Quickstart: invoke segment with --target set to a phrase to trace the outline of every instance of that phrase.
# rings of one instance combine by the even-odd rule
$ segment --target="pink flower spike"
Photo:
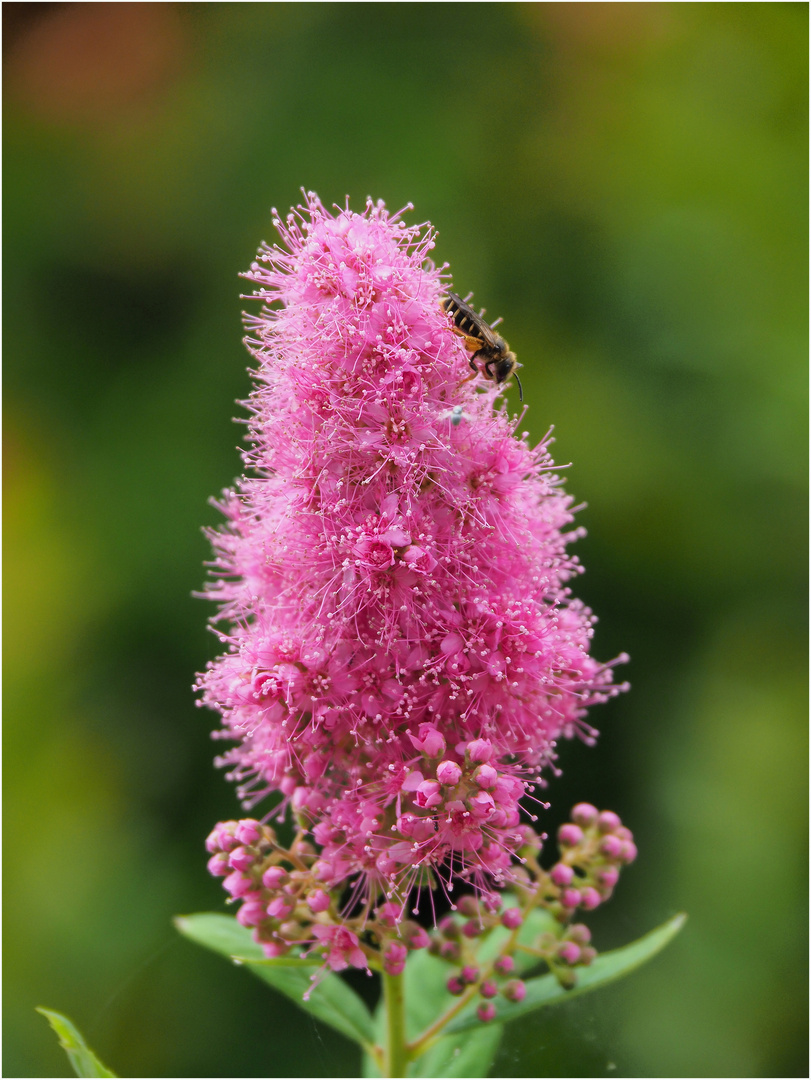
[[[210,535],[214,550],[208,596],[220,606],[215,620],[223,651],[197,679],[202,704],[215,712],[224,749],[217,761],[237,780],[239,797],[258,817],[220,825],[208,840],[210,855],[242,845],[266,860],[273,833],[260,821],[266,809],[294,818],[314,850],[301,863],[336,900],[341,890],[374,908],[383,897],[404,905],[411,890],[432,877],[487,893],[508,884],[529,842],[521,823],[521,799],[553,763],[560,739],[594,737],[584,720],[590,707],[618,694],[611,668],[590,656],[594,617],[571,593],[580,565],[572,553],[574,504],[555,474],[548,438],[533,447],[521,434],[491,369],[471,357],[442,304],[451,283],[447,272],[429,263],[435,236],[430,226],[410,226],[370,199],[363,211],[329,210],[310,192],[304,204],[276,223],[281,246],[263,246],[244,277],[253,285],[256,310],[245,316],[246,342],[255,362],[254,387],[247,404],[246,474],[219,501],[225,523]],[[329,964],[365,966],[361,951],[331,941]]]

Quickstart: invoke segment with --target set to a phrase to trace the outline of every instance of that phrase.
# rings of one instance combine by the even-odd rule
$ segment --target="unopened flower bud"
[[[463,983],[456,977],[452,977],[447,980],[446,985],[448,992],[455,996],[458,996],[464,993],[465,987]]]
[[[619,838],[612,834],[604,837],[600,843],[599,848],[600,853],[609,860],[615,860],[619,859],[623,847],[623,843]]]
[[[262,950],[266,958],[270,959],[274,959],[284,955],[289,951],[289,945],[281,941],[274,940],[268,942],[264,941],[260,942]]]
[[[467,985],[472,985],[478,980],[480,972],[478,968],[467,964],[460,972],[459,977],[462,982]]]
[[[261,836],[261,827],[259,823],[252,819],[243,819],[238,822],[236,827],[235,834],[238,843],[248,846],[255,845],[259,840]]]
[[[597,881],[600,887],[607,890],[612,890],[616,885],[619,879],[619,871],[614,866],[600,870],[596,875]]]
[[[446,938],[453,939],[458,939],[460,935],[460,928],[456,919],[451,915],[446,915],[438,922],[438,929]]]
[[[501,916],[501,923],[507,930],[514,930],[521,926],[523,922],[523,914],[519,908],[511,908],[504,911]]]
[[[265,908],[261,901],[250,901],[242,904],[236,915],[236,921],[245,927],[253,927],[264,921],[266,917]]]
[[[409,735],[414,747],[430,758],[439,757],[446,750],[446,740],[436,727],[428,724],[421,724],[418,730],[418,736]]]
[[[583,834],[582,830],[578,825],[567,823],[558,828],[558,841],[561,847],[570,847],[578,845],[583,839]]]
[[[255,854],[247,848],[241,846],[234,849],[228,856],[228,863],[233,869],[245,872],[249,871],[253,866],[256,860]]]
[[[440,786],[438,782],[433,780],[428,780],[421,783],[418,787],[416,793],[416,803],[421,808],[431,808],[438,805],[443,801],[443,797],[440,793]]]
[[[498,773],[496,769],[490,765],[485,763],[479,766],[473,775],[474,780],[478,786],[486,790],[492,789],[495,785],[498,779]]]
[[[602,901],[602,898],[595,888],[590,887],[581,890],[581,906],[586,910],[592,910],[599,906]]]
[[[480,739],[469,742],[466,749],[467,756],[472,763],[483,763],[489,761],[492,755],[492,745],[489,739]]]
[[[562,863],[557,863],[550,872],[550,878],[555,884],[561,887],[566,887],[571,883],[574,877],[574,870],[566,864]]]
[[[411,924],[413,925],[407,927],[404,934],[408,948],[412,950],[417,950],[426,948],[430,945],[431,940],[426,930],[420,926]]]
[[[436,776],[439,783],[448,786],[454,786],[458,784],[462,776],[462,770],[456,762],[449,760],[444,760],[437,766]]]
[[[574,988],[577,982],[577,976],[576,971],[569,967],[564,968],[556,968],[554,972],[556,978],[560,986],[564,989],[568,990]]]
[[[581,954],[581,949],[578,945],[571,941],[567,941],[562,943],[558,948],[557,953],[558,957],[566,963],[570,965],[574,965],[579,961]]]
[[[224,877],[230,873],[230,869],[227,853],[217,851],[208,861],[207,866],[209,873],[216,877]]]
[[[503,994],[508,1000],[516,1003],[522,1001],[526,995],[526,986],[524,982],[518,978],[507,983],[503,990]]]
[[[468,894],[458,899],[457,906],[459,913],[469,918],[479,915],[479,904],[474,896]]]
[[[634,843],[625,841],[621,844],[620,857],[621,861],[628,865],[634,862],[638,854],[636,845]]]
[[[572,941],[580,945],[588,943],[591,939],[591,932],[588,926],[582,923],[571,924],[566,936]]]
[[[286,897],[279,896],[271,900],[267,907],[267,915],[275,919],[284,920],[294,910],[295,906],[294,902]]]
[[[271,866],[262,874],[262,882],[265,887],[271,890],[276,890],[281,888],[289,881],[289,874],[281,866]]]
[[[515,962],[512,956],[504,955],[497,958],[493,966],[496,973],[503,976],[512,973],[515,967]]]
[[[569,908],[573,909],[580,905],[581,901],[581,894],[579,890],[575,888],[568,888],[561,894],[560,901],[564,908]]]
[[[479,991],[480,995],[486,999],[488,999],[496,997],[498,993],[498,987],[495,981],[491,979],[492,980],[485,980],[481,985]]]
[[[578,825],[587,828],[595,822],[599,813],[596,807],[588,803],[583,802],[576,805],[571,812],[571,819]]]
[[[477,1009],[477,1015],[480,1021],[485,1022],[489,1022],[495,1019],[497,1012],[495,1005],[491,1002],[488,1001],[479,1005]]]
[[[442,959],[453,962],[458,960],[461,952],[459,944],[454,941],[445,940],[441,945],[439,949],[439,954]]]
[[[597,950],[590,945],[582,946],[580,962],[585,966],[589,966],[597,956]]]
[[[408,952],[407,948],[402,944],[395,942],[389,942],[385,947],[383,955],[383,963],[384,971],[389,975],[400,975],[404,971]]]
[[[213,853],[217,851],[230,852],[238,843],[234,835],[237,825],[235,821],[219,822],[209,835],[206,841],[206,847],[208,851]]]
[[[481,935],[485,928],[479,919],[473,919],[464,923],[462,927],[462,933],[466,938],[471,939]]]
[[[236,898],[243,897],[255,887],[252,878],[246,876],[239,871],[234,870],[224,879],[223,884],[224,889],[231,896]]]
[[[611,811],[604,811],[598,816],[597,824],[599,831],[604,834],[613,833],[617,828],[621,827],[621,820],[617,814]]]
[[[316,914],[326,911],[330,906],[331,901],[328,893],[318,888],[307,896],[307,904],[311,911]]]

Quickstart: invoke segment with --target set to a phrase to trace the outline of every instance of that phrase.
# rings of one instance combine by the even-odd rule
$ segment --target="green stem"
[[[386,1043],[385,1047],[383,1076],[389,1078],[405,1078],[407,1059],[405,1036],[404,980],[402,975],[389,975],[384,971],[382,975],[386,1016]]]

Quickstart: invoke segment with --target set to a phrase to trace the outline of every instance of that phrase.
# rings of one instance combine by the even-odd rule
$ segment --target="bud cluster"
[[[460,898],[453,912],[440,920],[430,938],[429,952],[457,968],[446,982],[450,994],[470,1000],[477,995],[484,999],[476,1011],[481,1021],[489,1021],[498,1016],[497,995],[515,1003],[524,999],[526,986],[515,974],[543,961],[562,986],[570,989],[577,983],[576,968],[590,965],[598,953],[591,944],[591,932],[584,923],[571,921],[577,909],[592,910],[609,898],[618,879],[621,867],[635,861],[636,850],[630,830],[624,827],[617,815],[581,802],[572,810],[572,821],[562,826],[558,833],[560,860],[547,872],[536,862],[541,840],[527,829],[526,841],[535,838],[535,844],[527,843],[522,850],[524,865],[516,874],[515,890],[518,903],[504,908],[501,896],[468,894]],[[495,959],[482,964],[477,958],[479,947],[498,928],[509,931]],[[541,910],[551,916],[532,934],[533,914]]]
[[[241,904],[235,918],[242,925],[252,929],[254,938],[269,959],[286,955],[295,945],[324,955],[325,965],[336,972],[350,966],[361,968],[378,967],[393,975],[402,972],[409,951],[429,946],[428,933],[416,923],[404,918],[401,905],[387,901],[372,912],[365,910],[352,919],[337,911],[334,896],[319,875],[320,862],[313,846],[299,834],[288,849],[281,846],[272,827],[251,819],[218,823],[205,844],[211,855],[208,866],[212,875],[224,878],[223,884],[232,901]]]

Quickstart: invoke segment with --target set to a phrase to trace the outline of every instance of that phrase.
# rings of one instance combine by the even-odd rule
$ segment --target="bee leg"
[[[490,360],[485,363],[484,367],[484,371],[487,378],[493,380],[494,376],[490,366],[495,362],[492,360]]]
[[[475,357],[471,357],[469,360],[469,364],[471,368],[474,372],[478,373],[479,369],[475,361]]]

